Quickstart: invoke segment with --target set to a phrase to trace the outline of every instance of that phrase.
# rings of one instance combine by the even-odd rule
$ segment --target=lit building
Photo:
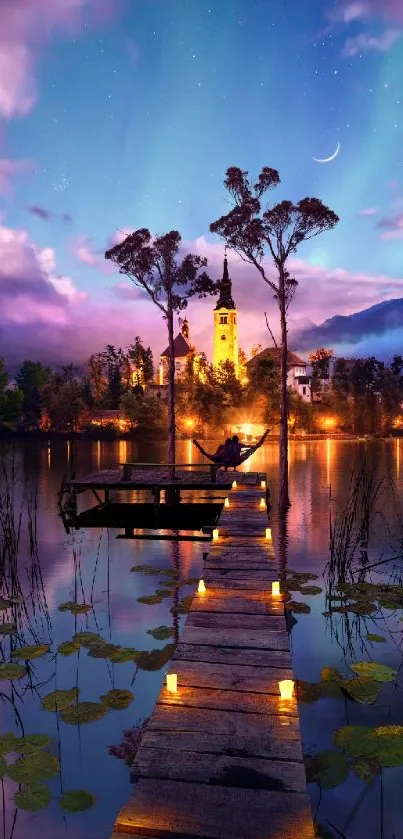
[[[232,284],[228,272],[228,264],[226,254],[224,260],[223,276],[220,282],[220,288],[219,295],[214,312],[213,362],[215,369],[222,362],[230,361],[234,366],[236,374],[238,374],[238,347],[237,324],[237,313],[235,304],[232,295]]]
[[[189,338],[189,325],[186,317],[181,326],[181,330],[174,339],[175,380],[180,380],[185,372],[187,363],[193,354],[195,362],[197,358],[194,355],[194,348],[191,344]],[[156,384],[165,386],[168,382],[169,354],[169,347],[167,347],[161,355],[158,369],[156,377]]]
[[[303,360],[292,351],[288,351],[287,358],[287,386],[297,392],[305,402],[311,402],[311,377],[307,375],[307,363]],[[245,364],[248,371],[261,360],[271,358],[277,366],[280,367],[281,359],[281,348],[266,348],[251,359]]]

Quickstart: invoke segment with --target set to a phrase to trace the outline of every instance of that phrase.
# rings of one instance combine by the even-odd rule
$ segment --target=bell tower
[[[232,284],[228,272],[228,263],[225,249],[223,275],[220,284],[219,296],[214,311],[214,334],[213,357],[213,366],[216,367],[222,362],[229,361],[233,363],[237,377],[238,375],[238,348],[237,325],[237,314],[235,304],[232,297]]]

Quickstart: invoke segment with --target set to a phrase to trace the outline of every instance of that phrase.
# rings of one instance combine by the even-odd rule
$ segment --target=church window
[[[227,324],[228,322],[228,317],[227,315],[223,315],[221,316],[220,317],[220,324]]]
[[[221,338],[222,342],[224,340],[226,340],[226,336],[224,335],[222,335]]]

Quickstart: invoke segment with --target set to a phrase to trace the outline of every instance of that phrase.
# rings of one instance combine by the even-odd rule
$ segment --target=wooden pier
[[[118,814],[112,839],[127,839],[127,835],[154,839],[313,839],[314,831],[309,798],[307,794],[296,699],[280,699],[278,681],[293,677],[290,649],[282,600],[271,595],[271,583],[281,577],[271,541],[264,537],[268,522],[266,508],[260,505],[266,494],[260,483],[266,476],[255,473],[231,473],[239,485],[229,492],[230,506],[223,509],[219,522],[218,540],[213,541],[203,569],[206,593],[196,593],[169,671],[177,674],[178,688],[177,693],[168,693],[165,686],[161,690],[135,759],[132,775],[136,783],[132,796]]]

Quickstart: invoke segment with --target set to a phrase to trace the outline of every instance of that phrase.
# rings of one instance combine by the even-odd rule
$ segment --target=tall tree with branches
[[[145,292],[160,311],[167,325],[169,354],[168,379],[168,457],[171,480],[175,478],[175,369],[174,346],[174,315],[185,309],[189,299],[194,296],[202,297],[218,293],[218,284],[211,280],[206,271],[199,271],[207,265],[207,260],[197,255],[188,254],[180,261],[179,256],[181,237],[178,231],[171,231],[166,234],[153,237],[148,229],[143,228],[135,231],[127,236],[123,242],[106,251],[105,258],[118,265],[121,273],[129,277],[133,283]]]
[[[242,259],[255,267],[266,284],[273,292],[279,309],[281,333],[280,440],[280,471],[279,504],[280,511],[285,511],[289,505],[288,478],[288,417],[287,362],[288,345],[287,336],[287,320],[288,310],[298,284],[287,268],[289,256],[297,251],[297,247],[304,241],[334,227],[338,221],[338,216],[317,198],[303,198],[296,205],[286,199],[262,212],[261,202],[265,194],[280,183],[280,177],[277,171],[268,167],[262,169],[255,184],[248,179],[248,172],[236,167],[229,167],[224,182],[235,204],[228,214],[221,217],[210,225],[210,231],[221,236],[229,247],[236,251]],[[272,278],[263,262],[267,250],[274,264],[276,277]]]

